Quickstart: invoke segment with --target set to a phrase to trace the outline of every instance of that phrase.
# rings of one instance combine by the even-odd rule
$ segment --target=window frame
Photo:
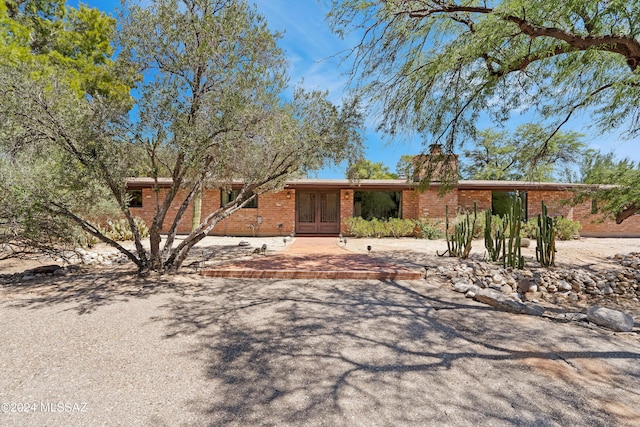
[[[231,201],[235,200],[238,196],[240,192],[239,190],[231,189],[226,190],[221,188],[220,193],[220,208]],[[258,196],[256,195],[248,204],[242,207],[242,209],[258,209]],[[225,200],[225,195],[227,195],[226,203]]]
[[[143,197],[143,193],[142,189],[130,189],[126,190],[127,200],[127,208],[143,208],[144,206]],[[134,194],[139,195],[139,197],[134,196]]]

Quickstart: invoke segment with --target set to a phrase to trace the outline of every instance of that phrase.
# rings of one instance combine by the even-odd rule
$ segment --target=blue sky
[[[325,20],[328,7],[326,0],[253,0],[261,14],[265,16],[272,30],[283,32],[283,37],[280,41],[280,47],[284,50],[289,62],[289,71],[292,84],[302,83],[308,89],[328,90],[333,101],[338,103],[344,95],[347,86],[349,66],[341,60],[346,51],[357,43],[357,38],[342,40],[331,32]],[[372,126],[365,130],[366,157],[375,162],[382,162],[394,172],[398,159],[405,154],[416,154],[424,148],[418,135],[404,137],[389,141],[375,132],[374,126],[375,118],[370,118],[366,121]],[[629,157],[633,160],[640,161],[640,140],[624,140],[614,133],[602,135],[586,128],[589,122],[588,114],[574,118],[563,130],[573,130],[585,134],[585,143],[604,152],[614,151],[618,157]],[[85,0],[84,3],[108,12],[113,12],[119,4],[117,0]],[[318,172],[317,178],[344,178],[344,165]],[[68,3],[75,6],[78,1],[72,0]]]

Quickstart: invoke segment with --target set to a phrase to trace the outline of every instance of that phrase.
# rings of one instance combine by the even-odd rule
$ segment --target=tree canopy
[[[380,162],[375,162],[365,159],[359,159],[349,165],[346,172],[347,179],[357,180],[364,179],[397,179],[398,175],[390,171],[389,167]]]
[[[604,132],[617,128],[629,136],[637,136],[640,130],[640,3],[633,1],[534,1],[522,0],[470,1],[440,0],[334,0],[329,19],[334,30],[340,34],[355,32],[362,37],[353,52],[353,74],[355,82],[371,104],[379,109],[379,128],[392,136],[399,132],[412,131],[423,133],[429,142],[442,143],[448,152],[476,137],[478,120],[485,115],[496,123],[502,123],[515,115],[528,114],[545,125],[545,136],[536,144],[542,156],[559,129],[579,113],[587,113],[596,130]]]
[[[559,131],[549,140],[546,151],[540,156],[536,145],[545,138],[545,132],[541,125],[527,124],[518,127],[513,133],[491,129],[480,131],[478,135],[479,139],[473,149],[464,150],[465,161],[461,169],[462,175],[467,179],[494,180],[523,180],[545,182],[568,180],[571,166],[577,167],[587,146],[581,140],[582,135],[575,132],[567,132]]]
[[[64,82],[65,68],[54,66],[47,78],[39,78],[29,59],[3,65],[0,75],[0,118],[11,125],[12,131],[1,135],[9,143],[24,141],[23,147],[38,147],[42,154],[62,153],[65,161],[56,163],[66,172],[65,180],[52,180],[58,188],[52,193],[42,191],[34,181],[12,179],[8,185],[35,200],[42,211],[53,218],[70,218],[85,231],[114,246],[127,255],[143,271],[177,271],[193,246],[210,232],[218,222],[239,209],[259,194],[282,188],[288,177],[301,171],[320,168],[330,162],[360,157],[361,150],[359,129],[361,122],[357,99],[348,99],[341,108],[328,101],[325,92],[295,89],[292,101],[283,100],[282,91],[287,85],[284,55],[277,45],[278,35],[269,31],[263,17],[244,0],[153,0],[147,7],[126,1],[119,19],[116,43],[118,55],[113,64],[125,76],[142,76],[135,81],[134,108],[122,98],[85,89],[85,96],[77,96],[77,91]],[[127,220],[133,232],[136,250],[130,251],[108,238],[76,204],[78,188],[94,188],[105,195]],[[154,218],[150,226],[150,252],[143,247],[140,234],[128,206],[125,178],[139,174],[153,178],[155,183]],[[195,196],[204,188],[229,186],[238,181],[243,187],[236,198],[215,211],[203,212],[201,221],[190,234],[177,243],[175,239],[178,224]],[[163,177],[171,177],[171,187],[162,191],[157,181]],[[21,160],[28,161],[34,157],[14,158],[12,171],[19,170]],[[170,208],[176,215],[172,223],[167,219]],[[43,7],[50,3],[34,2]]]
[[[583,201],[587,199],[593,200],[598,211],[608,214],[614,213],[616,223],[621,223],[626,219],[635,214],[640,208],[640,185],[640,165],[627,158],[619,160],[611,153],[605,154],[592,150],[585,154],[580,170],[582,183],[597,185],[596,189],[590,189],[577,195],[577,201]]]

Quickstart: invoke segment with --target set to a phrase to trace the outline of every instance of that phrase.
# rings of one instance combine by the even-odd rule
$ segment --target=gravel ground
[[[636,333],[613,333],[572,323],[557,323],[547,319],[501,313],[449,291],[434,278],[417,282],[341,281],[252,281],[207,279],[192,275],[139,279],[126,269],[85,270],[62,278],[43,278],[25,285],[0,287],[0,404],[0,426],[107,425],[111,426],[244,425],[517,425],[561,426],[570,425],[640,425],[640,339]]]

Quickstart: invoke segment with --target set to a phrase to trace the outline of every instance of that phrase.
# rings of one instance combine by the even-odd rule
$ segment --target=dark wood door
[[[339,233],[340,227],[340,195],[339,191],[310,191],[298,190],[296,193],[296,233],[303,234],[335,234]]]

